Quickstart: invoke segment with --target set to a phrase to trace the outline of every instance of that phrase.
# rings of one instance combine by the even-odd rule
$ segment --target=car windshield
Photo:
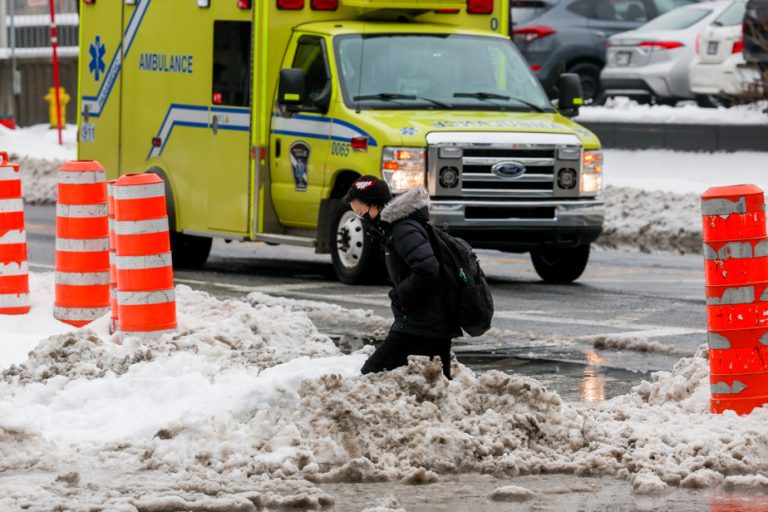
[[[746,3],[742,1],[735,2],[716,18],[714,23],[721,26],[730,26],[741,25],[743,20],[746,9]]]
[[[647,31],[652,30],[678,30],[690,27],[707,16],[712,13],[712,10],[703,8],[680,8],[664,14],[642,26],[639,30]]]
[[[394,34],[376,34],[372,35],[346,35],[335,38],[334,45],[345,103],[353,108],[386,110],[399,109],[431,109],[545,111],[552,111],[545,93],[514,46],[508,40],[492,37],[444,35]]]

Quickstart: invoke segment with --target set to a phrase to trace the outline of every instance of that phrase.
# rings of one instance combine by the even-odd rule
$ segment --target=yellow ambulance
[[[561,76],[559,105],[555,109],[509,38],[509,0],[81,0],[79,123],[79,158],[100,160],[112,178],[128,173],[154,172],[165,179],[175,265],[191,267],[204,265],[214,237],[314,247],[317,253],[330,253],[339,279],[351,283],[367,279],[377,271],[379,250],[341,197],[359,175],[374,174],[386,179],[395,194],[420,185],[430,191],[432,221],[478,247],[530,253],[538,274],[547,281],[571,281],[579,277],[587,264],[590,245],[600,234],[605,212],[601,197],[602,155],[597,137],[568,118],[578,111],[580,92],[576,75]]]

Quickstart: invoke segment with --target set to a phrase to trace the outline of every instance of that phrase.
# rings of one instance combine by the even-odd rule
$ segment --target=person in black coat
[[[448,314],[441,299],[440,266],[433,249],[427,224],[429,220],[429,194],[422,188],[413,189],[393,199],[385,182],[373,176],[363,176],[353,183],[345,199],[373,233],[378,233],[383,242],[386,266],[393,288],[389,291],[394,317],[394,322],[387,337],[366,362],[361,370],[363,374],[393,369],[407,364],[408,355],[440,356],[444,374],[450,379],[450,355],[452,338],[463,335],[457,321]]]

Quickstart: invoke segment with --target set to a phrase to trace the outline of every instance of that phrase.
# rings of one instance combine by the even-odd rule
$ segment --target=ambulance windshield
[[[334,40],[337,61],[345,103],[353,108],[386,110],[399,109],[431,109],[530,111],[553,111],[547,96],[512,43],[500,38],[450,35],[392,34],[341,35]]]

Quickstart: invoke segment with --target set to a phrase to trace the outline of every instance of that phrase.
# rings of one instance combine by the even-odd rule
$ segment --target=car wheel
[[[204,266],[208,258],[212,244],[212,239],[208,237],[194,236],[176,232],[170,232],[170,238],[173,267],[180,269],[196,269]]]
[[[531,259],[537,273],[545,282],[552,283],[569,283],[579,278],[584,271],[588,262],[590,251],[590,244],[573,248],[546,247],[531,251]]]
[[[331,254],[334,271],[341,282],[352,284],[374,281],[381,275],[382,260],[380,245],[364,227],[363,223],[355,214],[347,204],[338,210],[335,220]]]
[[[593,102],[601,97],[600,76],[601,68],[597,65],[590,63],[579,63],[572,66],[568,70],[569,73],[574,73],[578,74],[580,78],[583,98],[585,102]]]
[[[713,95],[696,95],[696,101],[699,106],[703,108],[717,108],[721,107],[726,108],[730,108],[733,104],[733,102],[727,98],[721,96]]]

